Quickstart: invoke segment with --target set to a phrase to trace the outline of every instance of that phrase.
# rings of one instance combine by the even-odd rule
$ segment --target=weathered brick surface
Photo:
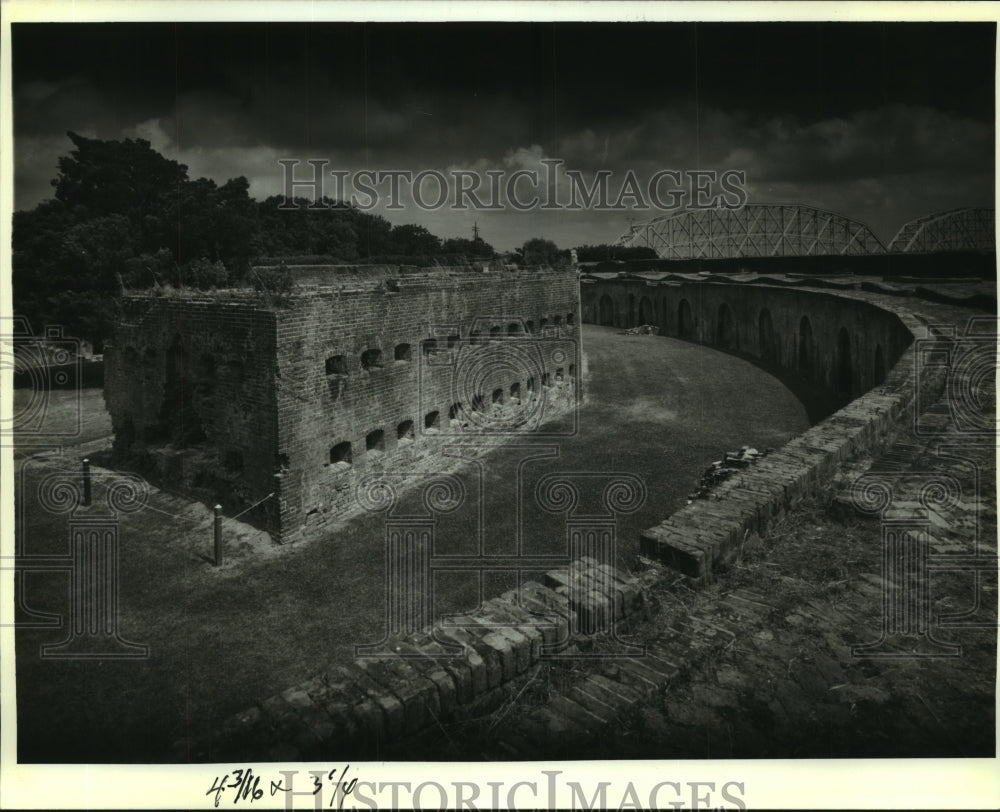
[[[512,716],[500,742],[484,755],[515,760],[552,757],[593,758],[610,754],[643,758],[859,757],[991,755],[994,749],[996,605],[979,604],[972,617],[934,629],[931,635],[890,634],[880,640],[888,659],[860,657],[857,642],[878,641],[887,588],[877,531],[858,529],[859,507],[849,497],[851,484],[866,473],[891,487],[892,501],[880,515],[883,521],[929,522],[932,549],[941,553],[942,572],[929,572],[940,605],[949,607],[972,598],[978,587],[970,569],[961,575],[950,567],[978,562],[993,592],[996,576],[995,439],[969,437],[948,420],[923,438],[913,436],[913,423],[903,423],[886,453],[853,466],[841,480],[840,512],[849,512],[845,523],[811,512],[795,534],[772,547],[764,564],[730,571],[719,582],[676,601],[661,601],[658,615],[639,632],[647,647],[645,656],[578,671],[572,685],[559,682],[545,703]],[[929,480],[954,481],[962,496],[938,504],[919,497]],[[823,572],[831,561],[850,564],[835,581]],[[581,709],[607,723],[583,730]],[[941,645],[962,645],[962,657],[941,657]],[[963,446],[960,458],[937,452],[953,443]],[[992,393],[984,394],[987,414],[992,411]],[[547,736],[531,735],[543,723]]]
[[[443,270],[432,273],[409,273],[390,278],[391,284],[362,284],[342,289],[319,285],[300,296],[277,316],[277,408],[280,452],[289,460],[282,484],[282,521],[285,536],[318,530],[356,507],[354,489],[361,477],[375,471],[438,472],[441,468],[441,446],[460,437],[481,436],[472,412],[474,395],[483,398],[482,412],[505,407],[492,403],[493,392],[500,389],[507,409],[520,407],[510,402],[514,386],[519,398],[544,398],[534,415],[560,408],[574,396],[578,377],[578,287],[574,273],[564,271],[475,273]],[[331,463],[329,450],[340,443],[351,443],[352,463]],[[505,353],[524,374],[516,375],[508,365],[483,360],[492,353]],[[367,450],[365,439],[374,431],[383,431],[382,448]],[[365,368],[363,361],[366,351],[380,351],[381,364]],[[343,358],[336,372],[327,372],[327,358]],[[397,437],[406,421],[412,422],[412,437]],[[409,346],[403,361],[394,357],[402,346]],[[495,343],[484,348],[472,333]],[[565,361],[556,361],[560,349],[565,350]],[[457,408],[454,424],[448,414]]]
[[[640,297],[653,297],[642,312],[655,314],[662,332],[745,353],[794,371],[836,392],[859,396],[838,411],[742,473],[720,484],[708,499],[698,500],[640,534],[640,551],[692,578],[710,579],[716,566],[730,561],[748,532],[764,532],[770,521],[830,480],[843,463],[882,444],[891,428],[911,414],[918,375],[925,398],[940,390],[945,378],[937,366],[927,367],[911,343],[927,333],[924,320],[910,312],[911,303],[890,297],[844,290],[835,294],[812,290],[697,282],[657,285],[644,279],[591,280],[583,286],[584,320],[607,323],[600,311],[613,312],[613,324],[633,325]],[[720,333],[719,321],[727,309],[733,332]],[[591,608],[584,608],[585,622],[592,625]],[[687,313],[681,325],[680,311]]]
[[[490,271],[439,269],[424,272],[386,267],[375,273],[350,273],[350,268],[301,274],[293,291],[276,304],[248,292],[180,293],[169,296],[127,294],[115,337],[106,353],[106,395],[120,457],[144,461],[160,478],[193,495],[243,509],[274,493],[256,512],[263,523],[281,542],[319,533],[360,507],[354,491],[364,476],[376,472],[439,473],[455,462],[443,462],[442,448],[453,440],[475,438],[480,454],[513,432],[496,432],[496,419],[522,414],[530,427],[578,401],[581,363],[579,343],[579,287],[574,270]],[[349,460],[333,451],[350,443]]]
[[[115,434],[115,451],[118,458],[139,464],[172,487],[209,500],[223,499],[227,508],[248,507],[274,490],[278,449],[276,392],[277,352],[276,313],[261,308],[252,300],[215,300],[205,297],[171,298],[136,295],[122,297],[122,311],[113,341],[105,352],[105,398]],[[265,503],[257,513],[273,522],[275,503]]]
[[[532,581],[497,598],[486,601],[476,614],[451,618],[458,626],[438,626],[389,641],[394,655],[361,659],[329,669],[228,720],[219,735],[195,748],[196,753],[210,753],[220,759],[237,752],[249,736],[271,748],[288,747],[317,758],[348,742],[376,749],[383,743],[408,736],[438,722],[479,717],[515,697],[545,653],[542,646],[550,639],[558,650],[573,642],[568,625],[575,612],[566,596]],[[651,569],[638,576],[626,576],[590,558],[574,562],[565,570],[549,573],[555,582],[571,581],[589,585],[583,600],[602,605],[611,624],[642,608],[642,600],[625,601],[621,595],[639,595],[662,575],[651,561]],[[573,702],[574,712],[594,725],[602,717],[585,703],[605,703],[607,686],[599,682]],[[653,660],[639,671],[650,681],[663,679]],[[626,686],[618,690],[619,697],[636,697],[644,690]],[[535,615],[524,603],[539,609]]]
[[[796,280],[796,287],[761,284],[742,284],[718,277],[708,280],[693,275],[680,280],[658,280],[626,275],[610,279],[583,276],[580,284],[584,322],[627,327],[636,325],[640,311],[651,314],[662,335],[676,336],[751,355],[794,371],[820,384],[854,397],[884,383],[885,377],[913,339],[899,319],[887,318],[886,309],[900,302],[895,297],[844,290],[835,292],[808,289],[808,280]],[[850,363],[842,363],[844,345],[837,342],[842,328],[846,332]],[[720,329],[723,317],[731,329]],[[809,321],[803,331],[803,316]]]

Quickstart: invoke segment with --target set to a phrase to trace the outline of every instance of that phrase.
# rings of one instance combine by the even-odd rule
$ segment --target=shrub
[[[251,273],[252,281],[254,289],[262,292],[287,293],[291,291],[294,284],[292,274],[285,265],[281,264],[278,268],[255,268]]]
[[[190,261],[183,276],[188,285],[204,290],[225,287],[229,281],[227,269],[221,261],[211,262],[205,257]]]

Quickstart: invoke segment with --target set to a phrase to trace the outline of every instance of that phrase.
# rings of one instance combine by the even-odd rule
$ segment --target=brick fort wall
[[[579,398],[579,285],[576,270],[379,269],[309,269],[286,295],[266,297],[249,291],[126,295],[116,334],[107,351],[105,397],[115,431],[114,458],[158,479],[162,485],[211,502],[219,501],[231,516],[265,500],[248,514],[281,542],[324,531],[359,506],[354,492],[364,476],[379,471],[435,472],[442,467],[444,446],[460,437],[476,437],[484,447],[513,434],[532,430]]]
[[[204,297],[167,298],[135,293],[124,298],[113,342],[105,350],[105,398],[115,434],[114,457],[121,463],[129,463],[169,487],[210,501],[219,499],[228,512],[248,506],[271,492],[277,449],[277,433],[275,391],[275,314],[259,307],[253,296],[224,302]]]
[[[827,293],[771,286],[693,280],[689,282],[584,277],[581,285],[584,322],[625,328],[648,323],[659,327],[661,333],[748,355],[792,372],[829,390],[844,402],[880,384],[914,338],[895,315],[867,302]]]
[[[579,378],[579,286],[574,269],[476,272],[447,270],[387,277],[376,285],[357,281],[344,288],[301,287],[293,305],[278,315],[277,394],[283,538],[323,528],[356,506],[355,489],[363,475],[377,471],[432,471],[440,466],[442,448],[459,437],[503,438],[518,414],[529,419],[518,430],[528,430],[575,396]]]

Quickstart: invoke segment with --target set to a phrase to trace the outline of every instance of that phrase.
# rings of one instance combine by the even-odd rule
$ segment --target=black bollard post
[[[214,508],[215,515],[214,520],[214,550],[215,566],[220,566],[223,562],[222,531],[222,505],[216,504]]]
[[[90,506],[92,497],[91,490],[91,481],[90,464],[88,458],[84,458],[82,461],[83,485],[83,506]]]

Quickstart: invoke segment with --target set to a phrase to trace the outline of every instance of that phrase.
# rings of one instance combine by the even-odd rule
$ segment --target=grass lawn
[[[227,564],[218,570],[208,564],[212,536],[205,507],[156,491],[146,509],[121,518],[119,631],[125,639],[150,646],[149,658],[138,660],[64,660],[40,658],[40,645],[61,642],[66,629],[20,628],[17,633],[18,755],[21,762],[156,762],[173,760],[170,747],[177,740],[209,729],[221,720],[322,670],[327,663],[351,656],[354,644],[378,641],[384,632],[384,517],[367,515],[349,521],[328,538],[285,547],[270,544],[262,533],[244,525],[227,528]],[[532,449],[506,447],[463,471],[469,498],[457,512],[440,518],[436,531],[436,552],[475,554],[480,538],[488,554],[514,553],[520,499],[524,552],[566,555],[563,517],[546,515],[533,500],[534,482],[548,472],[629,472],[643,478],[649,495],[641,510],[618,519],[619,561],[627,566],[638,548],[638,532],[681,507],[703,470],[726,451],[747,444],[760,448],[778,447],[809,425],[800,401],[772,376],[744,360],[666,337],[620,335],[615,329],[585,325],[582,336],[589,366],[588,399],[579,414],[579,430],[574,437],[536,439],[531,446],[558,446],[558,456],[527,463],[520,493],[513,472]],[[27,459],[20,462],[17,501],[23,516],[18,528],[28,554],[66,554],[67,518],[41,509],[36,486],[54,463]],[[67,615],[70,577],[65,572],[27,572],[23,599],[32,610]],[[439,612],[470,609],[478,598],[479,583],[473,573],[438,575],[434,607]],[[86,391],[85,440],[99,437],[106,418],[98,392]],[[491,595],[508,586],[508,579],[486,576],[482,588]],[[68,453],[54,464],[76,471],[78,454]]]
[[[31,388],[18,388],[13,391],[13,423],[15,432],[16,456],[21,457],[38,450],[62,446],[72,446],[92,441],[112,434],[110,417],[105,409],[102,389],[93,388],[77,390],[54,390],[37,395]]]

